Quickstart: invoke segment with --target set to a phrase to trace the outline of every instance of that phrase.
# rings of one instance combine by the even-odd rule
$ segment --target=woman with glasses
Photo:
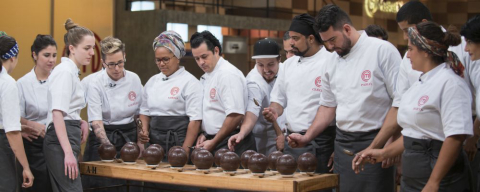
[[[98,149],[101,144],[113,144],[117,150],[117,158],[119,157],[121,148],[128,142],[137,142],[137,136],[135,118],[138,113],[142,97],[142,85],[138,75],[125,69],[125,46],[120,39],[108,37],[101,41],[101,60],[105,69],[95,76],[89,81],[87,98],[88,108],[88,119],[91,124],[92,130],[88,138],[84,157],[84,161],[96,161],[101,160],[98,153]],[[83,185],[85,189],[92,188],[126,184],[125,180],[103,178],[88,176],[83,176]],[[112,189],[105,189],[105,191],[115,191]],[[118,188],[119,191],[125,188]]]
[[[160,73],[151,77],[145,86],[144,93],[140,110],[140,118],[143,125],[139,140],[144,143],[159,144],[167,151],[174,146],[181,146],[189,153],[189,147],[194,145],[195,140],[199,132],[202,118],[202,87],[197,79],[182,66],[180,66],[180,60],[186,53],[183,41],[178,33],[171,31],[165,31],[155,38],[153,43],[153,47],[155,54],[155,62],[160,71]]]

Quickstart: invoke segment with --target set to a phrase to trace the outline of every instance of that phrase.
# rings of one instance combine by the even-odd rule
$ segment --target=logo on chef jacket
[[[361,79],[365,82],[367,83],[361,84],[361,86],[370,86],[372,85],[371,81],[369,84],[369,80],[372,78],[372,74],[370,70],[367,70],[363,71],[361,75]]]
[[[218,101],[215,99],[216,93],[216,89],[214,88],[213,87],[210,91],[210,96],[211,100],[209,101],[214,102]]]
[[[426,95],[423,96],[419,99],[418,104],[419,107],[423,105],[428,101],[429,97]]]
[[[170,92],[172,96],[167,98],[172,99],[178,99],[178,97],[175,97],[179,92],[180,89],[177,87],[173,87]]]
[[[129,100],[134,102],[128,105],[128,107],[135,106],[133,105],[138,105],[138,102],[135,101],[136,99],[136,97],[137,97],[135,92],[134,91],[130,91],[128,95]]]
[[[321,92],[323,90],[320,89],[321,85],[321,76],[318,76],[315,80],[315,82],[314,82],[316,86],[316,88],[312,88],[313,91],[317,91]]]

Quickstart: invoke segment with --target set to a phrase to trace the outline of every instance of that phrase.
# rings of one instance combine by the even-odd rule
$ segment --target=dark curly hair
[[[480,43],[480,15],[476,15],[465,23],[465,24],[462,28],[460,34],[466,38],[467,39],[475,43]]]
[[[342,29],[343,25],[346,24],[352,25],[351,19],[349,18],[348,14],[339,7],[335,5],[331,4],[325,6],[321,9],[320,10],[315,19],[314,29],[318,32],[324,32],[326,31],[332,26],[334,30],[338,30]]]
[[[203,43],[205,43],[207,46],[208,50],[212,51],[214,54],[214,48],[217,47],[219,48],[219,54],[223,53],[222,52],[222,49],[219,41],[213,34],[208,31],[202,31],[201,33],[197,32],[192,35],[190,39],[191,47],[193,48],[197,48]]]

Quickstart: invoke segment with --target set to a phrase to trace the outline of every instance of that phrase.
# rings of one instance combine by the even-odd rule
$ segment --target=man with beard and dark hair
[[[314,18],[307,14],[303,14],[295,17],[292,21],[289,31],[291,38],[289,42],[295,55],[284,62],[284,70],[280,70],[275,84],[271,93],[270,101],[271,101],[270,107],[265,108],[263,112],[264,117],[271,122],[284,113],[284,108],[288,107],[288,112],[286,118],[288,123],[287,130],[288,134],[305,134],[310,128],[317,112],[322,91],[322,85],[321,80],[326,69],[331,66],[330,64],[334,57],[334,54],[327,51],[322,45],[319,35],[313,30]],[[292,148],[292,146],[285,145],[285,153],[297,157],[305,152],[310,152],[316,155],[318,160],[318,164],[316,172],[321,173],[330,172],[327,166],[330,156],[333,151],[333,143],[335,136],[335,123],[332,118],[327,124],[328,126],[323,133],[312,137],[311,141],[300,148]]]
[[[365,32],[359,32],[354,28],[348,15],[336,5],[327,5],[320,10],[316,18],[315,27],[322,39],[330,50],[334,50],[338,54],[329,61],[330,66],[322,77],[322,96],[315,120],[305,135],[290,135],[291,140],[288,144],[295,147],[301,147],[308,143],[319,134],[323,134],[328,128],[329,123],[335,118],[337,123],[334,158],[334,172],[340,175],[340,188],[344,191],[354,191],[385,192],[394,191],[394,167],[384,169],[379,165],[366,165],[365,171],[358,174],[352,169],[352,161],[355,155],[369,145],[381,129],[389,129],[384,126],[392,123],[384,122],[385,118],[390,111],[394,95],[395,82],[401,58],[399,52],[391,43],[372,37],[368,37]]]

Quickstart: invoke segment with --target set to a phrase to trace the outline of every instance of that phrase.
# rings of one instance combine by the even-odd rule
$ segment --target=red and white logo
[[[210,91],[210,98],[213,99],[215,98],[216,93],[216,89],[214,88],[213,87]]]
[[[135,101],[136,97],[136,93],[134,91],[130,91],[128,95],[128,97],[131,101]]]
[[[371,72],[368,70],[366,70],[362,72],[361,78],[364,82],[368,82],[371,78]]]
[[[174,96],[178,94],[180,89],[177,87],[173,87],[170,92],[172,96]]]
[[[315,81],[315,85],[318,87],[322,86],[321,85],[321,76],[320,76],[316,78]]]
[[[426,95],[425,95],[421,97],[418,102],[418,106],[422,106],[423,105],[428,101],[429,97]]]

